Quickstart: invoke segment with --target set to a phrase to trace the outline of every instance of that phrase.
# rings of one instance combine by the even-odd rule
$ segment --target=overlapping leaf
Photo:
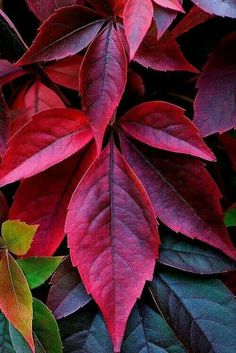
[[[201,244],[195,241],[184,238],[180,235],[175,235],[170,233],[164,232],[161,238],[161,243],[159,255],[159,262],[167,266],[178,269],[188,272],[202,274],[209,274],[222,273],[236,270],[235,262],[231,260],[220,252],[210,247],[205,244]]]
[[[144,0],[140,3],[139,1],[135,0],[128,0],[125,8],[123,16],[125,32],[129,44],[130,52],[130,59],[134,59],[133,58],[137,50],[145,36],[151,24],[153,15],[153,6],[151,0]]]
[[[50,283],[52,287],[50,289],[47,302],[48,307],[51,309],[54,315],[58,319],[60,319],[67,316],[72,314],[83,307],[91,301],[91,296],[87,294],[83,284],[79,276],[77,269],[73,268],[69,257],[68,256],[61,265],[53,276]]]
[[[236,56],[235,44],[236,38],[236,33],[234,32],[224,38],[210,58],[205,67],[197,83],[198,92],[194,104],[195,115],[194,116],[194,122],[201,132],[202,136],[207,136],[217,132],[221,133],[230,129],[236,126],[236,109],[235,100],[236,78],[236,66],[235,62]]]
[[[149,307],[138,302],[135,306],[131,314],[127,325],[126,336],[123,343],[122,348],[122,353],[149,353],[162,352],[184,353],[186,352],[184,348],[175,336],[163,318]]]
[[[43,62],[56,59],[61,59],[76,54],[87,46],[96,35],[101,28],[104,22],[95,12],[88,8],[80,6],[70,7],[59,10],[46,21],[40,28],[40,30],[34,42],[30,48],[20,60],[17,64],[24,65],[36,62]]]
[[[160,71],[183,71],[198,72],[198,70],[191,65],[185,58],[181,51],[179,46],[175,39],[171,33],[166,33],[166,35],[161,37],[161,38],[158,42],[157,37],[158,37],[156,28],[152,26],[139,48],[134,58],[138,63],[145,67]]]
[[[236,4],[234,0],[217,0],[213,1],[205,0],[191,0],[194,4],[198,6],[205,11],[211,13],[209,14],[214,14],[219,16],[236,18]]]
[[[22,183],[16,194],[15,199],[10,211],[10,218],[23,220],[31,224],[38,224],[40,225],[27,256],[50,256],[54,254],[65,236],[64,227],[68,205],[73,192],[83,175],[94,160],[96,156],[96,149],[94,145],[87,150],[78,155],[73,156],[67,160],[53,167],[46,171],[24,181]]]
[[[2,164],[0,174],[0,184],[3,185],[34,175],[58,163],[74,154],[87,144],[92,138],[92,133],[85,116],[82,112],[72,109],[60,109],[58,108],[45,111],[35,115],[32,120],[21,129],[11,140]]]
[[[31,85],[27,85],[23,88],[21,90],[16,98],[13,103],[11,113],[12,117],[11,122],[11,134],[13,135],[23,126],[32,119],[32,116],[40,112],[48,109],[59,108],[65,108],[65,105],[55,92],[54,92],[42,83],[39,81],[37,81]]]
[[[0,345],[1,353],[15,353],[14,349],[12,345],[9,333],[9,326],[8,322],[2,313],[0,313]]]
[[[115,352],[119,352],[125,328],[126,322],[137,297],[140,297],[145,281],[152,278],[152,274],[158,251],[158,237],[155,217],[149,200],[141,184],[111,141],[100,157],[91,167],[75,192],[70,203],[65,229],[68,235],[68,242],[73,265],[78,267],[81,277],[88,292],[92,294],[102,311],[110,334],[112,338]]]
[[[157,217],[170,228],[176,232],[180,232],[188,236],[205,242],[221,250],[227,255],[235,258],[235,249],[225,228],[223,222],[223,212],[219,200],[221,196],[220,192],[214,181],[205,169],[201,161],[185,156],[175,155],[162,151],[159,152],[149,149],[147,155],[144,150],[139,148],[122,134],[121,138],[122,150],[127,161],[143,184],[152,202]]]
[[[47,0],[46,2],[43,0],[26,0],[27,3],[29,7],[34,13],[38,18],[39,20],[44,21],[57,9],[66,6],[78,5],[82,5],[84,2],[84,0]]]
[[[90,46],[83,61],[80,73],[80,90],[82,97],[82,103],[83,109],[89,120],[94,132],[99,155],[102,147],[103,137],[107,126],[112,118],[113,114],[119,103],[126,85],[127,69],[127,61],[125,52],[122,43],[116,30],[111,24],[108,24],[106,28],[100,33]]]
[[[1,277],[0,286],[0,309],[3,313],[7,319],[7,320],[11,322],[14,327],[19,330],[25,339],[28,343],[34,353],[34,343],[32,333],[32,318],[33,314],[32,303],[32,298],[30,290],[27,282],[24,276],[22,271],[17,263],[11,255],[6,250],[0,250],[0,273]]]
[[[222,353],[235,352],[236,342],[236,334],[234,328],[236,324],[236,303],[233,295],[219,280],[215,279],[199,278],[181,275],[177,273],[160,272],[154,280],[152,284],[152,291],[155,298],[162,313],[176,333],[177,336],[184,345],[188,351],[195,353],[205,353],[209,351],[216,353]]]
[[[180,0],[154,0],[155,3],[163,7],[178,11],[180,11],[184,12],[180,2]]]
[[[23,272],[26,278],[31,289],[37,288],[38,287],[44,283],[54,272],[63,260],[63,257],[57,256],[53,256],[55,257],[30,257],[25,259],[21,259],[17,260],[17,261]]]
[[[153,147],[171,151],[195,156],[206,159],[211,161],[216,159],[213,154],[202,140],[197,129],[188,118],[187,119],[182,108],[166,102],[156,101],[140,104],[129,111],[120,119],[120,124],[127,133],[138,140]]]

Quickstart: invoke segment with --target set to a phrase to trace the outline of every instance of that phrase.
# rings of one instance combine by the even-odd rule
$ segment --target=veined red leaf
[[[6,60],[0,60],[0,86],[4,85],[9,82],[25,74],[25,72],[24,70],[20,68],[15,66],[8,61]]]
[[[48,75],[54,82],[67,88],[79,91],[79,81],[78,77],[75,73],[80,71],[80,69],[83,57],[79,55],[75,55],[71,57],[70,57],[48,64],[45,68],[45,70]]]
[[[72,314],[90,302],[92,298],[88,295],[80,278],[77,269],[73,268],[69,256],[68,256],[59,267],[53,276],[50,283],[51,285],[47,301],[47,305],[53,313],[56,318],[60,319],[67,316]]]
[[[214,14],[219,16],[236,18],[236,5],[235,0],[217,0],[213,1],[205,0],[191,0],[192,2],[203,10],[211,14]]]
[[[196,6],[193,6],[190,10],[184,17],[176,26],[172,31],[173,36],[176,38],[187,32],[193,28],[205,22],[209,19],[213,18],[214,16],[204,11],[200,8]]]
[[[149,29],[152,22],[153,12],[153,6],[151,0],[144,0],[140,2],[136,0],[128,0],[124,10],[123,17],[125,32],[129,45],[130,60],[132,60],[137,50]]]
[[[153,0],[155,3],[163,7],[178,11],[184,12],[184,11],[181,4],[179,0]]]
[[[174,20],[177,16],[178,12],[177,11],[165,8],[156,4],[154,4],[154,11],[153,18],[155,22],[157,30],[157,39],[159,40],[166,31],[170,26]]]
[[[62,7],[76,5],[83,5],[84,1],[85,0],[47,0],[45,3],[45,0],[26,0],[26,1],[28,5],[31,10],[39,20],[44,21],[57,9],[61,8]]]
[[[214,161],[215,159],[214,155],[201,138],[197,129],[194,125],[184,114],[184,109],[170,103],[158,101],[154,101],[138,105],[126,113],[120,120],[120,124],[127,133],[138,140],[153,147],[179,153],[183,153],[199,157],[207,160]]]
[[[98,153],[100,153],[102,146],[103,138],[106,128],[110,121],[114,112],[120,101],[126,84],[127,70],[127,61],[124,49],[118,34],[112,24],[108,24],[106,28],[100,33],[90,46],[83,60],[80,75],[80,90],[82,97],[82,103],[83,109],[88,118],[94,132],[97,145]]]
[[[201,132],[202,136],[207,136],[218,132],[222,133],[236,126],[236,104],[235,102],[236,96],[235,92],[236,88],[236,52],[235,48],[236,36],[236,32],[233,32],[222,40],[208,61],[197,83],[198,92],[194,104],[194,108],[195,112],[194,117],[194,122]]]
[[[65,230],[68,235],[68,242],[73,265],[78,267],[81,277],[88,292],[92,294],[103,313],[109,331],[112,338],[115,352],[119,352],[127,320],[136,298],[140,297],[145,281],[151,280],[158,251],[159,240],[155,216],[151,204],[143,187],[120,153],[111,141],[99,158],[90,168],[76,190],[70,203]]]
[[[86,118],[84,114],[78,110],[58,108],[59,109],[52,109],[36,114],[31,121],[27,124],[10,140],[9,147],[4,157],[3,162],[0,167],[0,182],[1,186],[11,183],[18,180],[32,176],[62,161],[77,152],[83,147],[92,139],[93,135]]]
[[[174,38],[171,33],[167,33],[158,40],[157,39],[157,33],[156,29],[153,25],[144,39],[135,56],[133,59],[143,66],[154,70],[163,71],[188,71],[196,73],[199,71],[189,63],[185,58],[182,53],[178,44]]]
[[[60,9],[54,14],[41,26],[38,34],[34,42],[28,50],[18,62],[18,65],[24,65],[37,62],[42,62],[61,59],[75,54],[87,47],[99,31],[104,23],[104,19],[99,18],[97,14],[92,10],[88,8],[80,6],[76,6],[72,7],[68,7]]]
[[[17,192],[9,215],[10,219],[19,219],[31,224],[40,224],[39,228],[33,240],[33,242],[27,256],[50,256],[54,254],[65,236],[64,227],[68,205],[73,192],[84,174],[96,157],[96,149],[94,144],[89,149],[81,152],[81,154],[73,156],[65,161],[41,173],[23,181]]]
[[[232,258],[236,258],[236,252],[225,227],[223,223],[223,212],[219,200],[221,196],[219,189],[204,167],[201,161],[185,156],[171,154],[167,152],[148,149],[148,156],[122,134],[121,139],[122,150],[125,157],[129,164],[143,184],[152,202],[157,217],[170,228],[176,232],[180,232],[191,238],[195,238],[219,249]]]
[[[32,298],[30,290],[28,284],[24,275],[22,271],[17,263],[8,251],[2,250],[0,253],[0,273],[1,277],[0,286],[0,309],[3,313],[7,319],[18,330],[19,330],[31,348],[34,353],[34,343],[32,333],[32,318],[33,314],[32,305]]]
[[[35,83],[22,89],[18,95],[13,103],[11,113],[12,117],[11,126],[11,135],[13,135],[21,128],[33,118],[31,117],[42,111],[52,108],[65,108],[65,105],[57,94],[42,83],[40,81],[36,81]]]

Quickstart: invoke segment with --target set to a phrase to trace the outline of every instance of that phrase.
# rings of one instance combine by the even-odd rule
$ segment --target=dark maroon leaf
[[[88,295],[80,278],[77,269],[73,268],[69,257],[67,257],[61,265],[53,276],[50,282],[51,286],[48,297],[47,304],[52,311],[57,320],[67,316],[72,314],[79,309],[85,306],[92,298]]]
[[[236,87],[236,48],[235,44],[236,40],[236,32],[234,32],[223,39],[211,56],[206,65],[197,83],[198,92],[194,104],[195,115],[194,113],[194,122],[201,132],[202,136],[207,136],[218,132],[222,133],[236,126],[236,108],[235,101],[236,97],[235,93]]]

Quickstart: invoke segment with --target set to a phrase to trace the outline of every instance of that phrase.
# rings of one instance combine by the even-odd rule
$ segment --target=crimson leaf
[[[156,148],[167,150],[174,152],[183,153],[195,156],[209,160],[216,160],[213,154],[205,144],[201,138],[197,129],[192,122],[185,117],[183,109],[170,103],[158,101],[154,101],[141,104],[133,108],[129,111],[121,118],[120,123],[122,127],[128,134],[142,142]]]
[[[82,103],[83,109],[89,120],[94,132],[99,155],[102,147],[103,138],[106,128],[112,117],[112,116],[120,101],[126,84],[127,68],[127,61],[124,49],[116,29],[109,23],[106,27],[91,44],[84,58],[80,73],[80,90],[82,97]]]
[[[219,199],[221,196],[220,192],[214,181],[205,169],[201,161],[185,156],[171,154],[167,152],[148,149],[148,157],[144,149],[139,148],[122,134],[121,138],[122,150],[127,161],[143,184],[147,191],[154,207],[155,211],[157,217],[170,228],[176,232],[180,232],[188,236],[202,241],[225,252],[228,256],[235,257],[235,250],[223,222],[223,212],[220,205]]]
[[[145,281],[151,279],[158,251],[159,241],[156,222],[152,207],[143,187],[120,153],[111,141],[99,158],[91,167],[82,180],[74,194],[70,203],[65,229],[68,236],[68,242],[73,265],[77,266],[88,293],[92,294],[102,311],[110,334],[112,339],[115,352],[119,352],[126,324],[128,317],[137,297],[140,297]]]
[[[60,108],[47,110],[35,115],[32,120],[21,129],[10,141],[9,147],[4,157],[0,173],[0,184],[5,185],[24,178],[32,176],[60,162],[75,153],[87,144],[92,138],[92,132],[83,113],[77,110]]]
[[[65,58],[67,56],[73,55],[85,48],[93,39],[101,28],[105,20],[99,18],[95,12],[85,7],[79,6],[74,7],[68,7],[60,9],[45,22],[43,24],[40,28],[40,30],[33,44],[20,60],[19,59],[18,65],[23,65],[43,61],[43,62],[52,60]]]
[[[96,154],[96,150],[93,145],[89,150],[71,157],[65,161],[41,173],[23,181],[16,194],[16,196],[10,211],[10,219],[20,219],[30,224],[38,224],[40,225],[27,256],[50,256],[54,254],[65,236],[64,227],[68,205],[74,190],[85,172],[95,158]]]

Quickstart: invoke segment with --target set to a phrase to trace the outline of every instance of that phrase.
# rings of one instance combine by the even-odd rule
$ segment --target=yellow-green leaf
[[[21,256],[27,253],[27,252],[30,248],[33,238],[37,230],[38,226],[39,225],[29,225],[24,222],[20,222],[19,220],[8,220],[2,224],[2,236],[4,243],[5,247],[9,249],[12,253],[18,256]]]
[[[29,345],[34,353],[34,343],[32,333],[32,319],[33,315],[32,302],[32,296],[29,287],[28,283],[21,269],[13,257],[9,254],[8,250],[1,250],[0,253],[0,309],[3,313],[8,321],[18,330],[19,330]]]

